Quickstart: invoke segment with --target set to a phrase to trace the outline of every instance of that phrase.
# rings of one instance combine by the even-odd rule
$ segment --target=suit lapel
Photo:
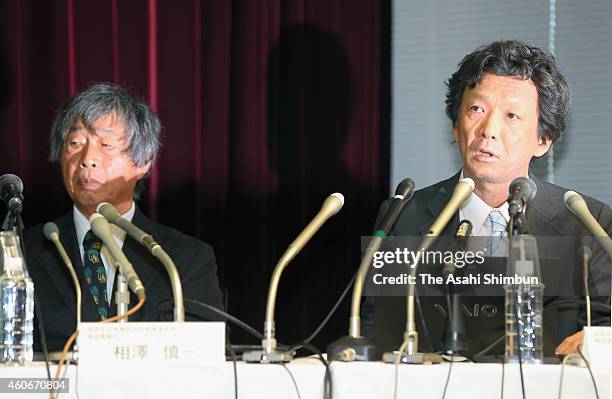
[[[541,180],[535,177],[530,178],[536,183],[537,191],[535,198],[528,203],[526,209],[526,217],[530,228],[529,230],[530,234],[537,235],[541,235],[544,233],[550,235],[554,233],[543,229],[544,226],[551,228],[557,232],[557,234],[562,234],[558,224],[554,222],[559,214],[559,210],[557,207],[551,206],[551,194],[549,194],[546,186]]]
[[[72,211],[56,221],[60,232],[60,239],[66,250],[75,270],[81,286],[82,302],[82,320],[97,320],[98,316],[94,306],[93,300],[87,288],[87,284],[84,280],[82,260],[73,219]],[[71,278],[62,261],[58,256],[59,263],[50,264],[45,265],[51,278],[69,309],[76,315],[76,301],[74,291],[74,286]],[[63,273],[55,269],[57,265],[65,271]]]

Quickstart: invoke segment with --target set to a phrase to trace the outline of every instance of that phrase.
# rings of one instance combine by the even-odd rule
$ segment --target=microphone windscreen
[[[564,193],[564,204],[565,202],[567,208],[573,212],[572,206],[576,201],[580,201],[582,198],[579,194],[573,191],[568,191]]]
[[[583,258],[584,254],[585,255],[590,259],[592,256],[592,251],[590,247],[586,245],[583,245],[579,247],[578,252],[580,258]]]
[[[345,199],[342,193],[337,192],[330,195],[333,196],[337,198],[340,201],[341,205],[345,205],[344,204]]]
[[[524,191],[528,193],[527,201],[531,200],[536,196],[537,192],[537,186],[534,181],[527,177],[520,177],[513,180],[510,186],[510,192],[514,192],[517,187]]]
[[[406,178],[400,182],[397,187],[395,193],[396,196],[400,196],[404,198],[404,199],[410,196],[410,194],[414,191],[415,185],[414,181],[410,178]]]
[[[56,224],[52,222],[48,222],[43,226],[43,230],[44,234],[47,239],[52,241],[53,240],[52,235],[54,234],[58,234],[59,236],[59,230]]]
[[[328,196],[323,203],[321,208],[321,212],[324,212],[327,216],[332,216],[339,212],[342,208],[344,204],[344,198],[343,194],[337,192]]]
[[[96,208],[97,213],[98,213],[105,217],[108,221],[112,223],[118,219],[116,218],[121,218],[121,216],[114,206],[108,203],[104,202],[101,202]]]
[[[473,179],[467,177],[460,180],[460,184],[462,182],[468,184],[471,188],[473,190],[475,186]]]
[[[0,193],[3,193],[4,189],[10,185],[12,185],[16,186],[17,190],[19,193],[23,192],[23,183],[21,179],[17,176],[13,174],[6,174],[1,176],[0,177]]]

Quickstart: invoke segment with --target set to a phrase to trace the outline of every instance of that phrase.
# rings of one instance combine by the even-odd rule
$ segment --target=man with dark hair
[[[553,56],[546,50],[517,41],[499,41],[479,48],[465,57],[447,83],[446,112],[452,123],[452,135],[458,144],[463,163],[462,170],[448,179],[417,191],[400,215],[391,233],[397,236],[417,236],[425,234],[451,196],[454,188],[460,178],[469,177],[475,182],[474,191],[462,205],[442,234],[452,236],[461,220],[469,219],[474,227],[471,235],[491,237],[499,230],[504,230],[509,220],[507,199],[511,182],[516,178],[528,176],[530,163],[533,159],[543,156],[560,137],[568,124],[571,93],[565,78],[559,71]],[[530,176],[537,184],[537,196],[526,206],[526,218],[534,230],[529,232],[536,236],[591,236],[584,226],[566,209],[563,199],[565,189]],[[559,311],[557,353],[569,353],[575,351],[582,340],[577,310],[573,308]],[[609,234],[612,230],[612,213],[607,205],[591,198],[585,197],[590,210]],[[368,301],[364,307],[364,327],[371,332],[373,326],[372,303]],[[607,262],[607,256],[599,245],[594,244],[593,262]],[[382,204],[376,223],[377,227],[391,204],[387,201]],[[593,278],[609,288],[609,271]],[[489,254],[495,256],[507,256],[507,245],[504,253]]]
[[[219,308],[223,308],[217,276],[217,269],[213,250],[209,245],[170,228],[150,221],[141,213],[134,201],[156,158],[160,147],[161,126],[158,118],[148,106],[119,86],[104,83],[93,85],[78,93],[64,104],[54,121],[51,133],[50,159],[60,165],[65,187],[74,204],[72,212],[54,221],[59,227],[61,239],[75,267],[82,290],[82,321],[101,321],[116,314],[113,290],[117,267],[110,254],[90,229],[88,220],[102,201],[112,204],[122,216],[153,236],[176,263],[181,280],[184,298],[201,301]],[[45,239],[41,224],[27,230],[24,238],[30,273],[34,281],[39,302],[44,312],[44,326],[49,350],[60,350],[76,327],[75,295],[69,273],[52,243]],[[171,318],[172,303],[167,303],[168,315],[159,304],[173,298],[168,276],[161,264],[142,246],[113,225],[112,232],[144,284],[147,299],[143,307],[129,320],[152,321]],[[208,312],[193,311],[197,316]],[[133,296],[130,302],[133,306],[137,302]],[[39,341],[34,346],[39,349]]]

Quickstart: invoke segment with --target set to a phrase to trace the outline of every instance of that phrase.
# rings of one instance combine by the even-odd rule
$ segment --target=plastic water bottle
[[[505,356],[507,362],[517,362],[543,364],[543,296],[544,286],[541,281],[541,277],[537,247],[535,237],[528,235],[519,235],[511,238],[508,262],[507,277],[512,277],[515,282],[505,285],[505,307],[506,349]]]
[[[22,365],[33,360],[33,327],[34,305],[34,285],[27,272],[19,244],[19,239],[10,231],[2,231],[0,235],[0,266],[1,270],[0,281],[0,297],[2,301],[2,308],[0,312],[0,363],[18,364]]]

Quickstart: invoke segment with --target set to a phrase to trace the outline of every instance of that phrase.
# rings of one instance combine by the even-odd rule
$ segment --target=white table
[[[91,370],[69,366],[66,377],[70,379],[70,394],[60,394],[60,399],[77,398],[75,387],[78,386],[79,399],[152,398],[234,398],[234,376],[232,363],[228,362],[218,367],[194,368],[167,368],[145,367],[137,369],[120,368]],[[379,398],[389,399],[393,398],[394,366],[380,363],[335,363],[331,366],[335,399],[350,398]],[[275,398],[290,399],[298,397],[289,374],[282,366],[238,363],[239,398]],[[498,364],[460,364],[454,363],[446,399],[500,398],[502,366]],[[449,363],[438,365],[400,365],[399,370],[398,398],[441,398],[449,367]],[[561,366],[555,365],[531,366],[525,365],[524,370],[527,398],[557,398]],[[324,368],[316,359],[298,359],[287,366],[296,380],[301,398],[322,398]],[[591,379],[586,369],[568,366],[564,370],[563,398],[581,399],[595,398]],[[35,363],[25,367],[0,367],[0,378],[42,378],[47,376],[43,363]],[[504,398],[522,398],[518,365],[505,365]],[[610,379],[612,372],[595,372],[600,398],[610,399]],[[0,398],[48,398],[47,394],[0,394]]]

